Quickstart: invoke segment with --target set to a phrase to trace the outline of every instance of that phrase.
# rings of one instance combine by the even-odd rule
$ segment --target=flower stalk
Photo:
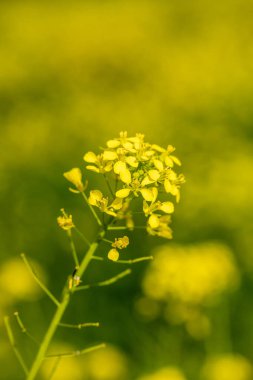
[[[141,262],[152,260],[153,256],[147,256],[130,259],[121,258],[130,242],[128,236],[115,236],[113,240],[107,238],[107,232],[116,233],[145,229],[150,235],[154,235],[168,239],[172,239],[172,232],[170,227],[171,215],[174,211],[173,203],[163,196],[175,197],[177,203],[180,197],[180,187],[184,180],[184,175],[174,172],[174,165],[182,165],[176,156],[170,154],[176,149],[169,144],[166,149],[155,144],[151,144],[144,141],[144,135],[138,134],[134,137],[128,137],[126,132],[121,132],[119,137],[108,141],[107,146],[102,153],[97,155],[92,152],[87,152],[84,156],[84,161],[88,163],[86,169],[103,175],[109,196],[96,189],[91,189],[88,197],[85,192],[88,186],[88,181],[83,181],[81,168],[73,168],[63,175],[75,187],[68,189],[75,194],[81,194],[93,217],[98,227],[97,238],[92,242],[75,226],[71,214],[67,214],[63,208],[61,211],[62,215],[57,218],[58,225],[66,232],[70,244],[70,248],[75,268],[73,273],[66,280],[61,299],[59,301],[37,275],[25,254],[21,254],[22,259],[35,281],[55,305],[56,309],[32,364],[29,370],[17,347],[11,327],[9,317],[5,317],[5,325],[12,348],[26,376],[26,380],[36,380],[44,360],[55,358],[56,359],[48,379],[52,378],[61,360],[65,357],[71,357],[84,354],[105,347],[104,343],[80,350],[65,353],[53,354],[48,354],[48,350],[58,326],[77,329],[90,326],[99,327],[99,322],[74,324],[61,322],[72,296],[75,292],[88,289],[96,286],[101,287],[113,284],[132,273],[129,268],[108,279],[91,284],[80,285],[83,276],[92,260],[102,261],[106,260],[120,264],[130,265]],[[74,241],[72,230],[78,234],[88,248],[83,258],[78,255]],[[110,243],[111,247],[106,257],[96,256],[96,251],[102,242]],[[132,201],[138,197],[142,198],[142,211],[131,210]],[[25,327],[18,313],[15,313],[16,320],[22,332],[34,340]],[[134,215],[141,214],[147,219],[145,225],[135,225]]]

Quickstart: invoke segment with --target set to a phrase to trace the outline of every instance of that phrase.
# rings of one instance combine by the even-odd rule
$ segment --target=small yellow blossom
[[[66,179],[70,182],[75,185],[75,187],[79,190],[77,191],[83,192],[85,189],[85,187],[82,181],[82,174],[80,169],[78,168],[74,168],[67,172],[66,172],[63,174]]]
[[[153,214],[148,218],[147,230],[150,235],[155,235],[168,239],[172,239],[172,231],[169,225],[171,221],[171,219],[170,215],[163,215]]]
[[[63,229],[67,231],[73,228],[74,226],[74,224],[72,220],[72,215],[67,215],[64,210],[63,208],[62,211],[61,209],[63,215],[58,217],[57,220],[59,226]]]
[[[121,210],[123,201],[119,198],[114,199],[114,201],[110,204],[112,205],[108,205],[108,198],[104,197],[101,191],[97,190],[92,190],[88,199],[88,201],[91,205],[99,208],[101,212],[103,212],[109,215],[116,217],[117,215],[115,211]]]
[[[129,238],[126,236],[121,237],[123,238],[116,238],[114,244],[113,242],[112,247],[120,249],[126,248],[129,244]]]
[[[113,261],[117,261],[119,258],[119,252],[115,249],[111,249],[108,253],[108,259]]]

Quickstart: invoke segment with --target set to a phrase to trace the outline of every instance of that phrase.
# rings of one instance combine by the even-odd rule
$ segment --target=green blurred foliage
[[[90,216],[79,198],[69,193],[62,173],[74,166],[85,167],[81,157],[88,150],[95,150],[124,129],[131,134],[144,133],[148,141],[164,145],[171,144],[177,147],[177,156],[182,160],[187,182],[182,191],[182,199],[173,217],[174,242],[182,248],[212,241],[219,241],[232,252],[241,279],[238,287],[208,308],[213,329],[208,338],[196,339],[181,326],[163,319],[158,311],[163,305],[148,303],[149,318],[138,312],[136,305],[143,296],[141,283],[149,264],[137,264],[132,276],[114,286],[76,295],[65,318],[74,323],[100,320],[101,328],[75,332],[59,330],[55,338],[57,348],[63,342],[69,347],[81,347],[105,340],[111,344],[106,353],[65,364],[57,377],[69,376],[64,368],[72,368],[73,378],[98,380],[127,379],[192,380],[205,378],[217,380],[217,372],[238,373],[236,380],[248,380],[250,371],[248,361],[253,359],[252,299],[253,251],[252,147],[253,143],[252,112],[253,86],[252,2],[248,0],[194,1],[141,0],[137,1],[55,1],[1,1],[0,8],[0,124],[1,139],[0,188],[2,217],[0,221],[1,281],[0,316],[18,309],[30,331],[40,340],[53,312],[53,305],[29,280],[18,257],[23,250],[38,264],[49,287],[59,294],[72,265],[67,239],[55,223],[61,207],[72,213],[79,228],[89,236],[94,236],[95,227],[90,221]],[[1,331],[0,359],[6,365],[1,367],[1,377],[6,380],[22,379],[0,321]],[[165,243],[141,232],[130,236],[132,257],[150,254],[154,246]],[[115,273],[115,267],[97,262],[92,264],[85,282],[108,278]],[[15,327],[15,333],[28,361],[34,356],[34,346]],[[213,357],[227,353],[231,356],[215,360],[215,369],[206,371]],[[91,188],[98,183],[96,174],[88,172]],[[105,374],[94,372],[95,363],[105,368]],[[77,239],[79,253],[85,252],[81,242]],[[111,365],[111,376],[106,373],[106,365]]]

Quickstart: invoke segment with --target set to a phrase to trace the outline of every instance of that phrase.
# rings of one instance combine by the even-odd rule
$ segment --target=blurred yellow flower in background
[[[84,368],[87,367],[88,377],[89,380],[127,380],[128,366],[127,360],[124,354],[117,348],[113,346],[108,345],[103,349],[95,351],[85,356]]]
[[[82,364],[83,358],[79,358],[75,357],[67,357],[61,358],[53,377],[54,380],[68,380],[72,379],[79,380],[88,380],[82,367],[84,366]],[[70,345],[65,343],[58,342],[53,344],[51,351],[53,354],[58,353],[65,353],[75,351],[74,347]],[[42,370],[43,380],[47,380],[48,379],[55,364],[57,359],[53,358],[55,359],[45,360],[43,367],[42,365]]]
[[[167,245],[158,248],[155,253],[155,260],[151,263],[143,280],[143,288],[144,292],[147,296],[160,301],[166,301],[174,299],[184,303],[194,304],[201,304],[225,291],[235,288],[239,282],[239,273],[234,260],[233,255],[228,247],[219,243],[204,243],[202,244],[189,246]]]
[[[180,370],[180,369],[170,366],[172,367],[166,367],[159,370],[149,375],[145,375],[137,379],[140,380],[186,380],[186,378]]]
[[[227,355],[219,356],[214,358],[210,358],[206,364],[203,370],[203,379],[206,380],[252,380],[253,376],[253,369],[252,365],[249,360],[244,357],[240,355],[232,354],[225,354]]]
[[[1,298],[6,300],[7,303],[11,303],[16,301],[25,300],[35,300],[40,296],[42,292],[40,288],[36,283],[21,259],[17,258],[8,260],[3,263],[0,269],[0,280]],[[41,278],[45,284],[47,282],[46,275],[41,266],[36,262],[32,260],[31,264],[40,278]]]

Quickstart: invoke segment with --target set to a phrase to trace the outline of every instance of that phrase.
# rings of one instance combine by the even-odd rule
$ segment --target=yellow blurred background
[[[74,323],[99,320],[102,328],[78,332],[58,330],[52,349],[78,348],[102,341],[108,342],[108,349],[77,359],[62,360],[54,379],[98,380],[251,380],[253,356],[253,305],[252,301],[253,279],[253,175],[253,111],[253,43],[253,4],[250,0],[190,1],[141,0],[47,1],[4,1],[0,2],[0,123],[1,143],[0,178],[1,216],[0,263],[0,347],[1,375],[2,380],[23,379],[10,347],[2,323],[3,316],[19,310],[29,330],[40,340],[53,313],[53,307],[30,278],[19,257],[20,252],[26,252],[37,266],[49,287],[59,294],[72,264],[65,235],[57,228],[56,219],[61,207],[72,213],[83,231],[93,234],[88,212],[77,197],[69,193],[62,173],[75,165],[84,169],[83,154],[89,150],[97,151],[109,139],[126,130],[131,134],[144,133],[148,141],[163,145],[173,144],[183,164],[182,170],[187,180],[173,218],[174,241],[167,243],[139,232],[131,249],[131,257],[153,254],[156,258],[152,264],[138,264],[133,271],[133,275],[115,286],[88,292],[75,298],[65,317]],[[20,331],[12,320],[18,343],[28,361],[32,359],[35,348]],[[95,263],[88,274],[88,279],[110,277],[114,272],[110,265]],[[97,184],[97,174],[87,173],[91,184]],[[42,375],[47,380],[49,368],[45,366]],[[78,241],[78,249],[83,250],[82,243]]]

